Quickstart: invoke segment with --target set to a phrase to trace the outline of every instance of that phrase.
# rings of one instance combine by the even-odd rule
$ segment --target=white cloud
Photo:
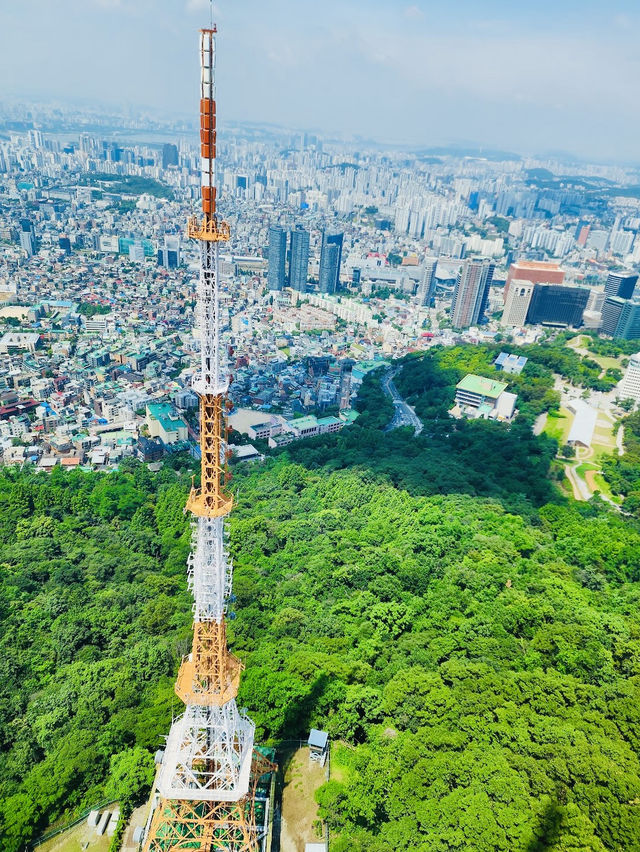
[[[419,20],[424,18],[424,14],[420,8],[416,5],[409,5],[404,11],[404,16],[409,19],[414,20]]]

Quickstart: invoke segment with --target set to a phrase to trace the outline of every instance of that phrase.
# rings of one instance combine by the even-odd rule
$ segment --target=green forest
[[[237,618],[229,623],[230,644],[246,665],[239,699],[257,723],[257,740],[273,744],[307,734],[310,725],[326,729],[338,746],[340,770],[318,793],[319,807],[331,830],[331,852],[444,852],[450,850],[489,852],[590,852],[640,850],[640,534],[637,522],[597,500],[577,504],[562,496],[548,473],[557,447],[553,439],[532,437],[530,424],[538,412],[557,404],[550,368],[534,357],[521,376],[508,378],[521,396],[521,416],[512,425],[451,420],[446,414],[458,376],[469,369],[486,370],[491,349],[434,350],[428,358],[408,358],[395,382],[426,424],[418,439],[407,429],[383,432],[393,410],[374,375],[365,381],[359,399],[360,419],[343,433],[294,444],[259,466],[235,465],[232,486],[238,502],[229,522]],[[112,474],[0,469],[0,849],[16,852],[50,825],[102,799],[145,796],[153,773],[152,756],[180,705],[172,690],[179,659],[190,647],[191,599],[185,584],[190,529],[182,510],[190,482],[188,464],[179,459],[156,474],[134,461]]]

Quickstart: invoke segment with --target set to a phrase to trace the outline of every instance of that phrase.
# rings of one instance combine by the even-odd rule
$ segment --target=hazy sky
[[[219,111],[221,120],[268,121],[293,127],[336,131],[409,144],[477,143],[528,152],[564,149],[588,157],[640,161],[638,91],[640,80],[640,5],[637,0],[457,0],[441,2],[365,0],[219,0],[215,15],[219,29]],[[209,0],[0,0],[0,101],[5,95],[43,99],[94,99],[99,103],[141,106],[182,114],[195,111],[198,77],[197,28],[209,22]]]

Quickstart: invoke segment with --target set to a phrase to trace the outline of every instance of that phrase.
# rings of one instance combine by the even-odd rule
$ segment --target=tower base
[[[221,852],[260,852],[263,839],[266,835],[270,801],[267,786],[263,788],[264,778],[278,768],[257,748],[253,754],[250,786],[247,795],[236,802],[173,800],[162,798],[158,801],[143,848],[144,852]]]

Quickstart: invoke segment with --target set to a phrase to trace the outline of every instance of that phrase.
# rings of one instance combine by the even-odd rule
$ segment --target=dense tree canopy
[[[104,785],[111,761],[113,782],[134,748],[157,749],[169,723],[178,650],[188,643],[191,604],[184,583],[184,564],[189,547],[182,511],[184,491],[170,470],[153,477],[140,465],[131,472],[108,475],[54,472],[50,475],[6,470],[0,472],[0,804],[1,848],[9,852],[63,812],[88,806],[104,796]],[[133,788],[145,776],[140,770],[123,783]]]
[[[624,497],[623,509],[627,512],[640,516],[640,412],[636,411],[623,419],[623,441],[625,452],[622,456],[616,454],[605,457],[602,463],[604,473],[613,493]]]
[[[423,437],[406,430],[382,433],[389,409],[375,378],[364,383],[359,424],[339,434],[292,446],[263,465],[235,467],[237,505],[229,523],[237,617],[228,623],[230,643],[246,664],[239,697],[257,723],[257,740],[274,742],[306,734],[312,724],[339,740],[340,771],[318,793],[320,808],[332,831],[332,850],[441,850],[593,852],[640,851],[640,534],[635,521],[598,502],[579,504],[561,499],[545,476],[556,443],[531,436],[530,423],[551,390],[549,371],[534,362],[517,381],[523,409],[521,425],[454,422],[446,414],[458,376],[492,354],[473,349],[408,360],[396,382],[426,422]],[[169,728],[177,663],[189,647],[191,610],[184,574],[190,531],[182,511],[189,480],[167,466],[158,475],[130,462],[114,475],[0,469],[0,849],[15,852],[53,820],[110,795],[138,801],[149,787],[152,754]]]

